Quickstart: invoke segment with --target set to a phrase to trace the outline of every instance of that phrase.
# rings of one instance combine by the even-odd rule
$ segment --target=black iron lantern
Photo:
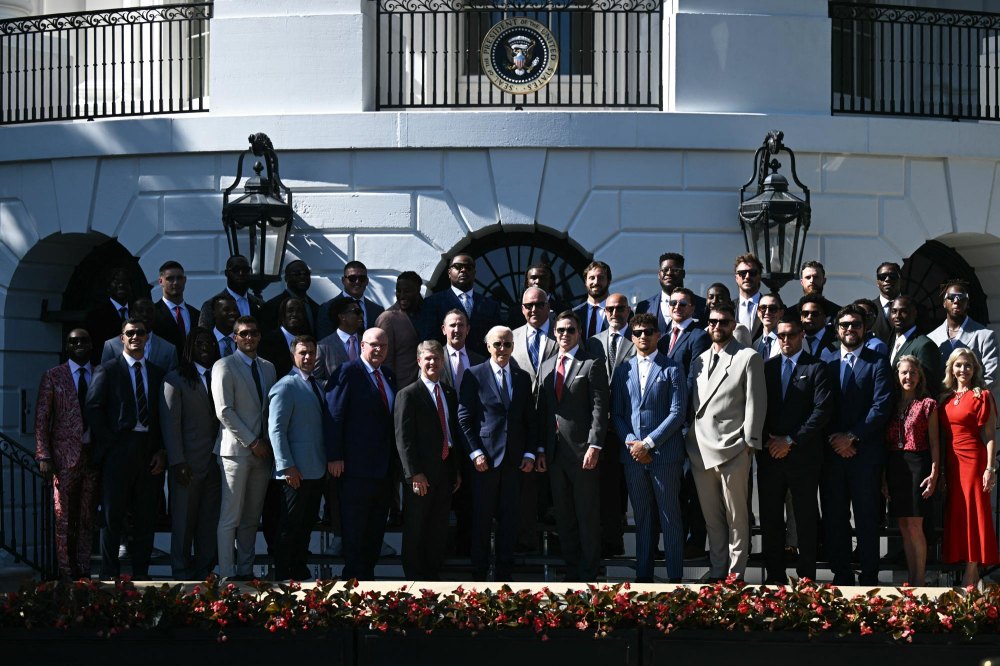
[[[762,281],[775,292],[797,275],[811,218],[810,191],[797,177],[794,152],[783,144],[783,132],[771,129],[754,155],[754,176],[740,188],[739,220],[745,237],[747,250],[755,254],[763,265]],[[792,179],[801,190],[805,198],[800,198],[789,192],[789,181],[776,171],[782,166],[774,157],[784,150],[790,158]],[[756,179],[756,193],[748,199],[746,190]]]
[[[251,287],[259,295],[268,284],[279,281],[293,216],[292,193],[282,182],[279,175],[277,156],[267,135],[259,133],[249,136],[250,152],[264,160],[267,175],[260,175],[265,168],[258,160],[254,166],[254,175],[246,180],[243,195],[230,202],[230,194],[242,180],[245,151],[239,156],[236,179],[224,192],[222,218],[228,241],[230,256],[243,255],[248,259],[252,271]]]

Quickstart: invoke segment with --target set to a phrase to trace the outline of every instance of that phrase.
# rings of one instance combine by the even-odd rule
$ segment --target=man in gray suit
[[[468,348],[466,341],[470,329],[467,315],[460,309],[453,309],[445,315],[441,328],[442,332],[445,338],[444,355],[444,368],[447,372],[442,372],[441,381],[459,391],[462,376],[469,367],[483,363],[487,358]]]
[[[624,554],[624,531],[627,503],[627,495],[622,464],[618,451],[621,439],[614,431],[613,423],[609,420],[605,436],[605,454],[599,457],[600,480],[601,548],[603,557],[612,557]],[[635,356],[636,352],[628,326],[632,313],[627,297],[619,292],[608,296],[605,308],[606,328],[585,341],[587,352],[604,363],[609,378],[613,376],[615,368]]]
[[[590,355],[580,344],[582,325],[577,315],[569,310],[558,315],[555,323],[558,351],[556,355],[542,362],[539,372],[539,422],[543,424],[545,453],[538,456],[537,464],[541,470],[548,470],[562,552],[567,565],[566,581],[593,581],[597,579],[601,551],[599,497],[599,463],[608,419],[609,399],[608,377],[603,360]]]
[[[945,321],[927,336],[937,345],[941,356],[941,371],[938,376],[943,376],[946,361],[954,349],[962,347],[973,350],[983,365],[985,382],[992,392],[998,379],[998,355],[994,332],[968,316],[970,294],[969,283],[960,279],[952,279],[942,285],[941,294],[946,315]]]
[[[323,438],[323,413],[325,402],[317,382],[312,375],[316,351],[315,338],[309,334],[294,337],[290,346],[294,365],[293,370],[274,384],[269,393],[268,433],[273,446],[276,479],[283,480],[279,538],[275,552],[277,580],[293,579],[300,581],[312,578],[306,563],[309,540],[324,488],[324,479],[332,458]]]
[[[319,341],[317,345],[317,354],[313,374],[322,385],[330,380],[339,366],[358,357],[360,353],[361,334],[364,330],[362,307],[352,300],[344,298],[332,300],[330,306],[326,309],[337,326],[336,330]]]
[[[152,333],[155,316],[155,307],[151,299],[145,297],[141,297],[134,300],[130,305],[131,316],[141,320],[145,323],[148,334],[144,351],[144,358],[150,362],[168,372],[178,367],[178,355],[176,347],[172,343]],[[101,363],[117,358],[123,354],[124,344],[119,335],[104,341]]]
[[[161,432],[167,454],[170,509],[172,530],[170,551],[173,578],[179,580],[203,580],[211,571],[217,557],[217,529],[221,496],[221,480],[219,468],[213,450],[220,430],[211,394],[211,368],[219,356],[213,335],[210,331],[196,326],[185,340],[183,361],[178,369],[166,374],[161,401]]]
[[[688,433],[686,445],[708,533],[711,565],[710,577],[723,578],[728,574],[744,575],[750,550],[750,530],[747,494],[753,452],[762,448],[762,431],[766,414],[766,390],[761,356],[752,349],[742,346],[732,337],[737,323],[733,304],[717,304],[710,309],[708,319],[713,345],[692,362],[689,390],[692,425]]]
[[[521,309],[526,323],[513,331],[514,341],[513,360],[522,369],[528,373],[532,381],[532,390],[537,398],[539,379],[539,368],[541,363],[555,355],[557,347],[553,332],[553,320],[546,292],[536,287],[528,287],[521,296]]]
[[[218,361],[212,366],[212,391],[216,413],[223,428],[214,450],[219,457],[222,470],[222,496],[217,536],[220,574],[233,580],[251,580],[253,576],[253,563],[257,530],[272,469],[271,446],[266,434],[268,406],[267,395],[276,379],[274,365],[256,355],[261,335],[256,318],[246,316],[238,318],[235,327],[237,352]],[[238,555],[234,563],[234,539]]]

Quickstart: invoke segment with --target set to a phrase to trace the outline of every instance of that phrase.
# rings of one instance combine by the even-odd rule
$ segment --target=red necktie
[[[186,338],[186,329],[180,306],[175,306],[175,312],[177,324],[181,335],[182,340]]]
[[[441,456],[442,460],[447,460],[449,453],[448,436],[447,423],[439,385],[435,383],[434,392],[443,439]]]
[[[668,353],[671,353],[678,338],[681,330],[680,328],[675,326],[673,328],[668,350]]]
[[[561,401],[563,391],[565,375],[564,365],[565,355],[560,355],[557,365],[556,372],[555,394],[556,394],[557,401]]]
[[[388,399],[384,384],[380,370],[376,368],[373,372],[383,402],[387,410],[389,410]]]

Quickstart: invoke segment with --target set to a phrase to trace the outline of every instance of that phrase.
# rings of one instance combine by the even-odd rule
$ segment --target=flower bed
[[[303,636],[341,629],[358,629],[395,635],[467,632],[472,635],[489,630],[517,630],[547,641],[551,632],[577,631],[599,639],[617,631],[638,629],[666,636],[679,631],[710,630],[734,632],[796,632],[807,637],[882,636],[906,643],[923,634],[967,638],[998,633],[999,588],[953,590],[934,598],[905,587],[885,596],[875,591],[847,598],[836,588],[802,579],[787,588],[748,586],[738,581],[641,593],[624,584],[588,587],[568,592],[515,590],[505,585],[495,591],[459,588],[447,593],[419,590],[365,591],[355,584],[337,585],[335,581],[320,581],[305,590],[300,585],[253,582],[249,591],[211,578],[189,590],[181,585],[135,586],[127,577],[108,584],[94,581],[48,582],[0,596],[0,630],[65,629],[107,638],[138,630],[164,629],[209,631],[221,643],[254,629],[266,634]]]

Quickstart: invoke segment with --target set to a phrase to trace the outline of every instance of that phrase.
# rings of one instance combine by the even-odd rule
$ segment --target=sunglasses
[[[819,310],[804,310],[800,310],[800,317],[806,318],[807,317],[816,317],[825,316],[825,313]]]
[[[777,312],[785,309],[779,305],[775,305],[763,304],[758,306],[758,310],[761,312]]]
[[[777,333],[776,336],[778,339],[784,341],[798,337],[802,333],[801,332],[792,333],[788,332],[784,333]]]
[[[900,274],[896,272],[889,272],[883,273],[877,275],[878,281],[893,281],[899,279]]]
[[[721,319],[713,318],[709,318],[707,323],[709,327],[727,327],[735,322],[735,320],[726,318]]]
[[[668,303],[671,307],[686,307],[690,305],[689,301],[683,300],[669,300]]]
[[[618,305],[616,306],[606,306],[604,311],[611,313],[620,312],[624,312],[628,311],[629,307],[625,305]]]
[[[459,271],[468,270],[472,270],[474,267],[474,265],[470,263],[454,263],[449,266],[449,270]]]
[[[260,337],[260,331],[256,329],[244,329],[235,334],[239,337],[246,339],[251,338]]]
[[[969,297],[967,293],[955,292],[945,294],[945,299],[956,303],[964,301],[968,299]]]
[[[632,331],[633,337],[639,338],[644,337],[651,337],[656,334],[659,333],[658,329],[652,328],[646,329],[635,329]]]
[[[577,332],[577,328],[570,326],[572,327],[557,327],[555,330],[556,333],[560,335],[568,334],[571,335]]]
[[[344,276],[344,280],[352,284],[362,282],[367,282],[369,279],[367,275],[351,275],[347,276]]]
[[[859,321],[847,321],[843,322],[838,322],[838,327],[842,330],[846,330],[850,329],[859,330],[863,328],[863,323]]]
[[[499,341],[493,342],[490,346],[495,350],[509,349],[513,348],[513,341]]]
[[[130,330],[123,331],[123,335],[128,338],[139,337],[144,337],[147,335],[147,331],[140,329],[132,329]]]
[[[547,305],[547,302],[532,302],[528,303],[522,303],[522,307],[525,309],[537,309],[542,308]]]
[[[760,271],[756,269],[751,269],[747,270],[740,270],[736,271],[737,275],[742,278],[751,277],[757,277],[760,273]]]

